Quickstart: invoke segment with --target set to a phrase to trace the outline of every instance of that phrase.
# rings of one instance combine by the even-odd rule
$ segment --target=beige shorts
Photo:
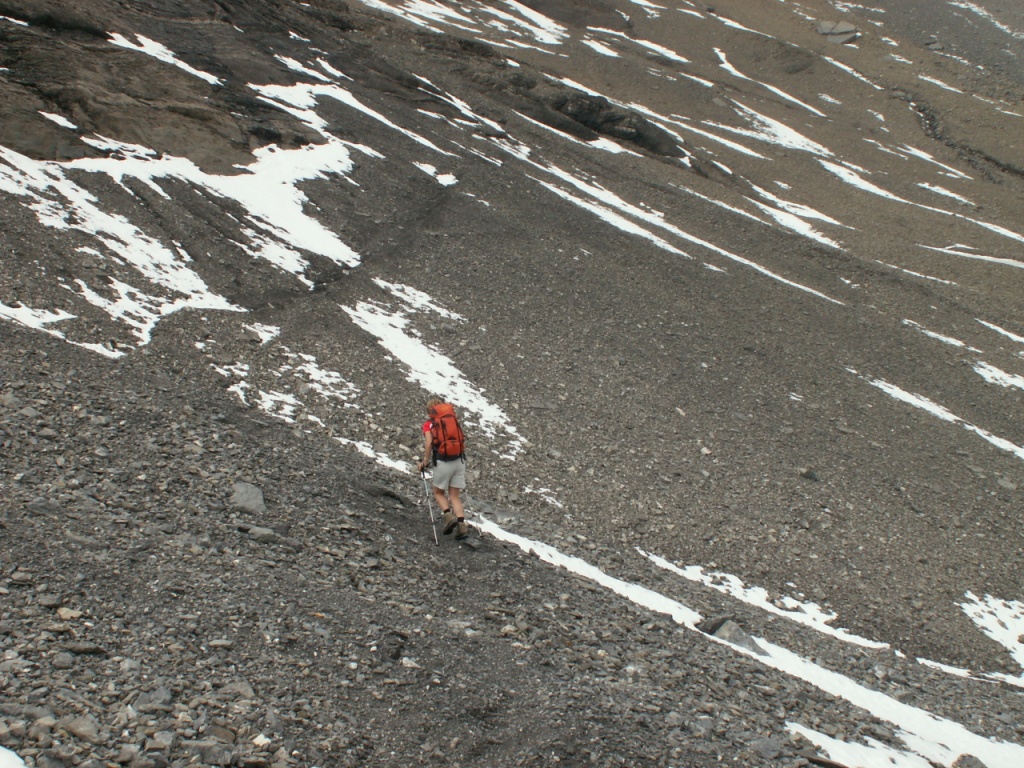
[[[466,485],[466,462],[460,459],[449,461],[438,460],[432,474],[432,486],[444,490],[451,488],[464,489]]]

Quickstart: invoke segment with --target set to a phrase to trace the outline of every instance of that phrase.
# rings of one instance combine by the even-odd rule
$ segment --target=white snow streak
[[[503,410],[488,400],[484,391],[471,383],[441,351],[423,341],[411,327],[409,313],[415,313],[422,304],[418,299],[412,304],[407,304],[405,309],[394,310],[379,302],[361,301],[353,307],[341,306],[357,326],[377,338],[379,344],[397,361],[407,368],[407,379],[417,384],[428,392],[441,395],[454,405],[475,415],[480,429],[491,438],[496,439],[502,434],[506,443],[502,457],[513,458],[523,449],[524,441]]]
[[[760,637],[752,638],[765,653],[759,654],[699,632],[697,625],[703,617],[686,605],[639,584],[625,581],[609,575],[582,559],[562,553],[552,546],[508,532],[487,518],[477,517],[474,522],[482,532],[513,544],[544,561],[587,579],[643,608],[670,616],[677,623],[698,633],[705,640],[723,644],[755,661],[801,680],[846,701],[895,726],[895,733],[907,746],[907,759],[916,758],[917,762],[903,762],[904,767],[928,768],[927,760],[949,766],[960,754],[974,754],[990,768],[1019,768],[1024,762],[1024,746],[979,736],[958,723],[904,703],[863,685],[842,674],[827,669]],[[896,752],[890,748],[875,750],[876,742],[869,741],[857,749],[873,761],[858,763],[864,766],[893,766],[891,759]],[[852,755],[856,746],[835,742],[832,747]]]
[[[40,111],[40,115],[60,126],[73,130],[77,130],[78,126],[68,120],[60,115],[43,111]]]
[[[980,598],[969,591],[965,595],[966,601],[960,605],[963,610],[986,635],[1007,649],[1017,664],[1024,669],[1024,602],[997,599],[990,595]],[[1014,679],[1019,684],[1024,684],[1024,675]]]
[[[721,572],[709,572],[699,566],[694,565],[681,568],[660,557],[637,548],[639,552],[661,568],[725,594],[770,613],[784,617],[846,642],[869,648],[888,648],[888,644],[854,635],[843,629],[829,626],[838,616],[833,612],[827,612],[815,603],[797,600],[789,596],[780,596],[772,600],[767,590],[762,587],[746,586],[742,580],[734,575]]]
[[[968,422],[957,416],[944,407],[919,394],[911,393],[881,379],[868,379],[851,370],[851,372],[888,394],[892,397],[929,413],[942,421],[961,425],[966,430],[972,432],[1001,450],[1008,452],[1024,461],[1024,448]]]
[[[983,320],[978,319],[977,322],[990,329],[1018,343],[1024,344],[1024,336],[1020,336],[996,325]]]
[[[826,147],[808,138],[786,124],[763,115],[749,108],[737,101],[732,101],[736,108],[748,121],[754,127],[745,129],[705,120],[705,125],[710,125],[719,129],[782,147],[810,153],[822,157],[832,157],[834,153]]]
[[[718,48],[714,48],[715,52],[719,58],[721,67],[737,78],[758,84],[784,99],[805,109],[818,117],[827,117],[822,112],[776,87],[754,79],[742,73],[730,64],[724,52]]]
[[[923,326],[909,319],[904,319],[903,324],[914,328],[923,334],[929,337],[951,346],[964,349],[981,354],[981,350],[971,347],[959,340],[927,329]]]
[[[169,50],[166,46],[141,35],[133,35],[138,42],[134,43],[119,33],[112,33],[109,39],[112,44],[125,48],[137,51],[179,68],[188,73],[214,85],[221,85],[222,81],[214,76],[194,68],[179,59],[176,54]]]
[[[1024,390],[1024,376],[1009,373],[987,363],[983,362],[979,362],[974,365],[974,370],[983,378],[990,383],[996,384],[1005,388],[1016,388]]]

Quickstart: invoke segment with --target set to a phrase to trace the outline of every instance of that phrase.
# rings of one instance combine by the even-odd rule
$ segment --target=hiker
[[[464,451],[465,438],[451,405],[436,397],[431,397],[427,402],[428,420],[423,424],[424,442],[424,458],[417,463],[421,475],[428,466],[433,466],[431,481],[434,497],[442,513],[443,534],[448,535],[454,530],[456,539],[465,539],[469,534],[469,527],[465,520],[460,493],[466,486],[465,456]]]

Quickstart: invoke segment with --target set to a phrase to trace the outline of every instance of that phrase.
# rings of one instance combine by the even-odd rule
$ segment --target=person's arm
[[[424,429],[424,442],[423,457],[419,463],[419,471],[421,472],[429,465],[432,451],[432,432],[428,429]]]

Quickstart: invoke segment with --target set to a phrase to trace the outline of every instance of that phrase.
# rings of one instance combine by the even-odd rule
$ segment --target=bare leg
[[[449,494],[452,510],[458,519],[461,520],[464,518],[464,511],[460,496],[460,488],[451,487],[449,490]]]
[[[444,490],[433,485],[433,491],[435,500],[442,512],[450,508]]]

